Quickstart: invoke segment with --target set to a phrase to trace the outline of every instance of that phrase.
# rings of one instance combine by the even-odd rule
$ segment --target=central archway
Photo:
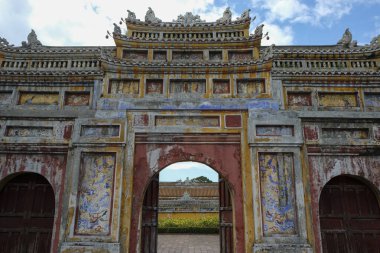
[[[209,237],[210,241],[210,245],[206,244],[202,245],[191,245],[190,241],[185,244],[181,243],[177,245],[185,250],[186,247],[191,247],[194,252],[200,252],[206,248],[214,252],[229,253],[233,252],[233,209],[229,183],[215,171],[210,167],[200,163],[188,162],[184,162],[174,163],[167,167],[171,174],[170,177],[166,173],[166,178],[174,178],[172,169],[181,169],[185,165],[191,165],[193,169],[199,169],[203,167],[202,173],[212,175],[214,183],[210,180],[206,183],[194,182],[187,178],[184,182],[176,180],[169,185],[172,190],[172,198],[176,196],[178,199],[165,200],[165,208],[169,208],[173,215],[183,214],[191,215],[187,217],[194,219],[195,215],[200,216],[192,222],[194,222],[200,218],[204,214],[202,210],[208,209],[217,212],[219,225],[218,227],[219,237],[219,246],[214,237]],[[159,194],[164,191],[160,186],[160,181],[159,179],[162,169],[153,176],[145,192],[142,210],[141,235],[141,253],[151,253],[162,252],[157,249],[158,238],[162,239],[164,236],[158,236],[158,227],[160,211],[163,209],[163,200]],[[200,193],[206,189],[209,193],[211,188],[217,192],[208,196],[208,198],[204,199],[205,194]],[[200,242],[198,236],[191,236],[187,235],[187,240],[192,240]],[[165,248],[164,251],[170,250],[167,245],[161,243],[161,246]],[[161,185],[168,187],[168,183],[161,182]],[[176,235],[170,238],[180,238],[185,237]],[[213,204],[215,196],[217,198],[215,207]],[[166,172],[166,167],[162,170]],[[175,245],[170,245],[171,249]],[[206,176],[202,179],[208,179]],[[203,200],[199,199],[200,195]],[[173,192],[173,187],[176,188]]]
[[[166,134],[140,134],[135,137],[133,180],[133,184],[132,188],[133,194],[131,211],[132,210],[130,227],[129,248],[129,253],[140,253],[142,245],[141,234],[143,206],[146,192],[155,175],[162,169],[171,164],[178,162],[188,161],[199,162],[211,167],[224,179],[228,182],[229,189],[231,196],[232,213],[230,219],[234,221],[231,229],[233,235],[232,242],[233,252],[245,252],[244,206],[243,196],[242,177],[241,159],[240,152],[241,146],[239,134],[230,134],[226,135],[212,134],[199,134],[195,135],[189,134],[178,135]]]

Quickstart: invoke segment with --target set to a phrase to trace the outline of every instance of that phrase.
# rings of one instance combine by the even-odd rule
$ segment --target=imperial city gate
[[[341,238],[346,238],[344,252],[354,252],[359,248],[370,253],[379,248],[380,236],[380,216],[379,205],[380,171],[379,145],[380,141],[380,38],[374,38],[369,45],[359,46],[354,43],[348,28],[336,46],[262,46],[263,24],[250,33],[251,18],[248,10],[234,20],[228,8],[216,22],[207,22],[189,12],[170,22],[161,21],[150,8],[142,21],[131,12],[124,20],[127,28],[126,34],[116,25],[112,36],[116,46],[106,47],[52,47],[42,45],[33,30],[21,47],[11,45],[1,38],[0,47],[0,252],[22,252],[26,247],[32,252],[105,252],[154,252],[154,238],[156,231],[146,210],[154,206],[154,201],[148,202],[144,198],[157,195],[153,179],[161,169],[176,161],[199,161],[216,170],[224,179],[223,192],[228,192],[223,201],[224,229],[222,252],[335,252],[340,246]]]

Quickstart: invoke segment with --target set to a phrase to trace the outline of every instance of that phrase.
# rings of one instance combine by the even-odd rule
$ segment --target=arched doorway
[[[159,202],[160,182],[159,177],[160,173],[156,173],[152,178],[146,190],[143,202],[142,212],[141,233],[141,253],[157,253],[158,223],[159,211],[160,207]],[[217,195],[218,201],[216,208],[219,214],[219,248],[221,253],[232,253],[234,248],[233,241],[233,215],[232,202],[230,190],[228,183],[223,177],[216,173],[219,179],[216,183],[218,193]],[[182,185],[175,190],[179,191],[186,187],[179,183],[177,184]],[[197,244],[191,249],[197,251]],[[187,182],[183,183],[190,185],[189,179],[187,177]],[[190,192],[190,189],[197,186],[193,185],[188,187]],[[190,198],[192,194],[187,193],[188,198]],[[198,201],[197,205],[201,205],[202,201]],[[211,167],[205,166],[212,170],[214,170]],[[186,203],[186,205],[190,205],[192,203]],[[180,200],[183,202],[183,196]],[[183,163],[181,162],[176,164]]]
[[[319,211],[321,232],[323,253],[337,252],[351,253],[360,252],[380,252],[380,213],[379,202],[374,192],[365,184],[362,181],[350,176],[339,176],[330,180],[324,187],[321,194],[319,204]]]
[[[23,253],[50,253],[51,241],[54,219],[55,205],[54,191],[49,183],[43,176],[33,173],[24,173],[14,177],[4,185],[0,191],[0,252]]]

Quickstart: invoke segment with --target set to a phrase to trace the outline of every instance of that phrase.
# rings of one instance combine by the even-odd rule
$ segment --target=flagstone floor
[[[180,234],[159,234],[158,237],[157,253],[220,253],[219,246],[219,235],[217,234],[208,235]]]

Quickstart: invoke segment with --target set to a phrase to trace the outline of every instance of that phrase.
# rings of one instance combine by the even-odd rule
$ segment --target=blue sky
[[[158,1],[146,0],[56,0],[0,0],[0,37],[6,38],[11,44],[20,45],[32,28],[36,31],[39,39],[44,45],[56,46],[69,45],[113,45],[113,40],[105,40],[106,30],[113,30],[113,22],[118,23],[121,17],[127,17],[127,9],[135,12],[137,17],[143,20],[148,6],[152,7],[156,15],[164,21],[170,21],[174,19],[180,14],[190,11],[209,21],[214,21],[221,16],[226,7],[230,6],[233,13],[233,19],[239,16],[247,8],[251,8],[251,16],[257,17],[251,26],[251,32],[259,24],[265,24],[264,32],[269,31],[270,41],[263,41],[264,45],[274,44],[279,45],[327,45],[336,44],[347,27],[351,30],[354,39],[360,44],[368,44],[374,36],[380,34],[380,0],[248,0],[244,1],[220,0],[162,0]]]
[[[180,178],[183,182],[187,177],[190,179],[200,176],[204,176],[208,178],[214,182],[218,182],[218,173],[206,165],[196,162],[179,162],[168,166],[160,172],[160,181],[169,182],[178,181]]]

